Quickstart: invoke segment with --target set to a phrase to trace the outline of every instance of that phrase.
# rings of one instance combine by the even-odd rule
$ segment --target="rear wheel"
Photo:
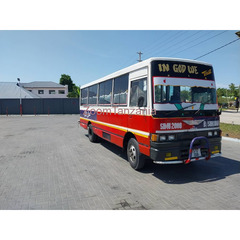
[[[139,145],[136,139],[135,138],[131,138],[128,142],[127,148],[127,152],[128,160],[130,164],[133,169],[138,170],[143,168],[145,164],[145,160],[143,155],[140,153],[139,149]]]
[[[94,132],[91,124],[89,124],[88,127],[88,136],[90,141],[93,142],[97,142],[98,138],[98,137]]]

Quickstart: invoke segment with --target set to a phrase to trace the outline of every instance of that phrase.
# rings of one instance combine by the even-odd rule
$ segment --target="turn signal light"
[[[151,139],[153,142],[157,142],[158,138],[158,135],[157,134],[153,134],[151,135]]]

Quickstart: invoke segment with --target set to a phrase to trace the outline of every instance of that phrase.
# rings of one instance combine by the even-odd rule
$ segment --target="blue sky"
[[[128,30],[124,31],[116,30],[95,30],[88,31],[84,30],[72,31],[8,31],[0,30],[0,82],[14,82],[19,77],[22,82],[41,81],[50,81],[59,82],[61,74],[69,74],[76,85],[82,85],[137,62],[138,57],[137,52],[143,51],[142,60],[153,56],[166,57],[172,57],[192,59],[196,58],[236,39],[235,30],[206,30],[193,30],[189,31],[185,30]],[[227,87],[229,83],[240,84],[240,40],[229,45],[198,60],[203,61],[213,64],[215,71],[215,76],[218,87]]]

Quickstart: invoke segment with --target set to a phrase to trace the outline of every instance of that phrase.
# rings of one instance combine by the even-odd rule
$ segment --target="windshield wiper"
[[[183,111],[183,110],[188,108],[192,106],[195,106],[197,104],[191,104],[187,106],[176,110],[175,112],[175,110],[170,112],[165,115],[166,116],[170,115],[171,114],[176,112]]]
[[[197,104],[192,104],[190,105],[185,107],[181,109],[178,110],[183,110],[189,107],[194,106]]]
[[[200,107],[199,108],[195,113],[196,114],[203,110],[204,110],[204,104],[206,103],[201,103]]]

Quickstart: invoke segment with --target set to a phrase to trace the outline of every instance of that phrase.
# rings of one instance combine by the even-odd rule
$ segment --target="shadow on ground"
[[[191,182],[197,182],[201,183],[221,180],[229,176],[236,174],[240,174],[240,163],[239,161],[223,157],[219,157],[208,160],[210,161],[202,161],[190,163],[189,165],[156,165],[151,162],[146,167],[142,172],[145,173],[151,173],[157,178],[161,180],[166,183],[173,184],[183,184]]]
[[[140,171],[144,174],[151,174],[155,177],[164,182],[170,184],[183,184],[191,182],[197,182],[201,183],[221,180],[229,176],[236,174],[240,174],[240,162],[237,160],[231,159],[224,157],[216,157],[218,158],[213,158],[207,161],[193,162],[187,165],[178,164],[176,165],[160,165],[154,164],[151,160],[147,161],[145,168]],[[105,148],[110,151],[127,161],[126,154],[122,150],[122,149],[115,145],[111,143],[104,140],[102,140],[97,144],[101,144]]]

